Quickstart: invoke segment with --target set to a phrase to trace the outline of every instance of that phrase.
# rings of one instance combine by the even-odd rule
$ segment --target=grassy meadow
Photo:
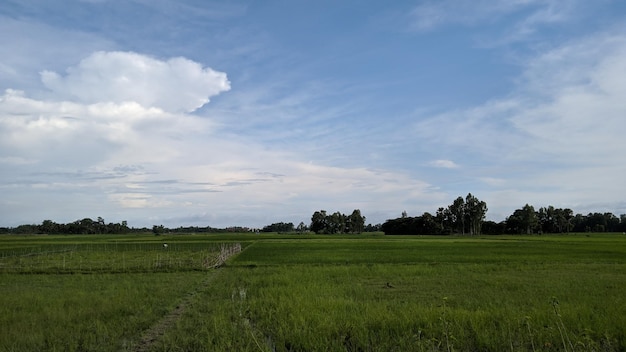
[[[552,236],[427,237],[256,235],[221,235],[133,236],[60,236],[0,237],[0,344],[0,350],[127,351],[147,350],[161,351],[626,351],[626,236],[602,234]],[[184,309],[149,345],[139,346],[142,335],[184,301]],[[243,250],[218,268],[206,264],[227,243],[240,243]]]

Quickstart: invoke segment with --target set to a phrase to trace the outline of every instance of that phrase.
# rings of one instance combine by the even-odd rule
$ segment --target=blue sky
[[[107,222],[127,220],[131,226],[180,225],[257,227],[280,221],[308,223],[314,210],[350,212],[358,207],[371,224],[397,217],[405,210],[415,216],[449,205],[457,197],[471,193],[488,203],[487,219],[501,221],[522,205],[569,207],[577,213],[600,212],[626,213],[626,24],[626,2],[577,0],[299,1],[68,0],[62,3],[50,1],[4,0],[0,6],[0,225],[7,226],[51,220],[62,222],[101,215]]]

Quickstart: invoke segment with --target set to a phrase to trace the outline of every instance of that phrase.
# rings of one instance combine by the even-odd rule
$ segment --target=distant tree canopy
[[[131,232],[125,220],[120,223],[108,223],[107,225],[102,217],[98,217],[96,221],[90,218],[86,218],[65,224],[55,222],[51,220],[45,220],[39,225],[21,225],[6,232],[17,234],[31,234],[35,233],[46,234],[118,234]]]
[[[532,205],[527,204],[520,209],[515,210],[503,223],[506,233],[513,234],[530,234],[553,233],[586,232],[626,232],[626,214],[622,214],[619,218],[610,212],[602,213],[574,214],[572,210],[568,208],[554,208],[553,206],[543,207],[536,211]]]
[[[251,232],[250,228],[237,226],[233,227],[221,228],[191,226],[172,228],[168,228],[162,225],[154,225],[151,229],[146,227],[138,228],[130,228],[125,220],[120,223],[108,223],[107,225],[102,217],[98,217],[97,220],[86,218],[65,224],[56,222],[49,220],[45,220],[39,225],[34,224],[20,225],[14,228],[0,228],[0,234],[82,234],[114,234],[137,233],[146,233],[151,232],[156,235],[166,234],[199,233],[232,233]]]
[[[295,228],[294,229],[294,224],[290,222],[289,223],[279,222],[280,223],[276,223],[263,227],[262,232],[294,232]]]
[[[453,203],[446,208],[439,208],[434,216],[426,211],[422,216],[412,217],[408,217],[405,211],[400,218],[388,220],[382,224],[382,229],[386,235],[423,235],[427,234],[438,235],[446,235],[455,233],[475,235],[481,233],[481,228],[487,212],[487,204],[469,193],[465,199],[459,196]]]
[[[504,221],[498,223],[491,221],[485,221],[487,209],[487,204],[469,193],[465,199],[458,197],[452,204],[445,208],[439,208],[434,216],[427,212],[420,216],[410,218],[404,211],[400,218],[387,220],[381,227],[386,235],[440,235],[457,234],[466,235],[487,234],[491,235],[502,234],[530,234],[553,233],[586,232],[626,232],[626,213],[618,217],[611,213],[590,213],[586,215],[576,214],[569,208],[542,207],[537,210],[531,205],[527,204],[516,210]]]
[[[569,208],[542,207],[537,210],[532,205],[526,204],[501,222],[486,221],[487,204],[469,193],[465,198],[459,196],[447,207],[438,209],[434,215],[428,212],[412,218],[404,210],[399,218],[387,220],[383,224],[365,225],[365,218],[357,208],[349,215],[338,212],[328,214],[324,209],[313,213],[309,227],[302,221],[296,228],[292,222],[280,222],[262,227],[261,232],[297,232],[302,233],[310,231],[320,234],[333,234],[344,233],[355,234],[366,232],[382,231],[387,235],[448,235],[452,234],[469,235],[486,234],[490,235],[505,234],[529,234],[583,232],[626,232],[626,214],[622,214],[618,217],[609,212],[601,213],[576,214]],[[119,223],[106,223],[102,216],[96,219],[86,218],[65,224],[46,219],[40,224],[25,224],[12,228],[0,227],[0,234],[115,234],[152,232],[156,235],[165,234],[200,233],[229,233],[258,232],[260,230],[237,226],[221,228],[191,226],[172,228],[168,228],[162,225],[155,225],[151,228],[130,228],[125,220]]]
[[[312,215],[311,222],[309,229],[318,234],[326,234],[349,233],[355,234],[362,233],[365,229],[365,222],[366,218],[362,216],[359,209],[355,209],[350,215],[346,215],[339,212],[336,212],[330,215],[324,210],[317,211]]]

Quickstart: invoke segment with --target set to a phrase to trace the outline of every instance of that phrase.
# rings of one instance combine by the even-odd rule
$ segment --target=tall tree
[[[453,217],[451,212],[450,207],[445,208],[441,207],[436,211],[436,219],[438,222],[441,229],[441,234],[450,234],[455,231],[455,227]]]
[[[300,222],[300,223],[297,228],[297,231],[300,233],[302,233],[306,231],[307,229],[307,227],[304,222]]]
[[[361,215],[361,213],[359,209],[355,209],[352,213],[348,218],[350,226],[349,227],[349,232],[354,233],[362,233],[364,229],[365,223],[366,218],[365,217]]]
[[[362,233],[365,227],[365,217],[361,215],[360,209],[355,209],[351,215],[345,215],[338,211],[332,214],[328,215],[325,210],[317,211],[312,215],[310,229],[316,233],[334,234],[337,233]]]
[[[39,227],[39,231],[43,233],[50,234],[54,234],[59,233],[58,228],[59,230],[59,224],[56,223],[51,220],[44,220],[40,226]]]
[[[534,233],[537,228],[538,224],[538,220],[537,215],[532,205],[526,204],[522,209],[522,224],[526,230],[526,234],[530,234]]]
[[[463,198],[460,195],[449,207],[450,218],[453,225],[453,229],[457,231],[462,234],[465,234],[465,203]]]
[[[465,201],[465,214],[464,214],[467,219],[467,223],[469,227],[469,231],[470,235],[477,235],[481,233],[481,227],[486,215],[487,210],[487,206],[485,202],[481,201],[470,193],[467,194]]]
[[[346,232],[345,231],[345,218],[346,218],[343,214],[338,211],[329,216],[327,227],[328,228],[327,232],[331,234],[342,233]]]
[[[556,233],[558,228],[557,223],[556,216],[556,212],[553,206],[546,207],[541,207],[537,213],[538,222],[541,233]]]
[[[311,221],[310,230],[316,233],[322,233],[326,232],[328,220],[327,219],[328,217],[325,210],[320,210],[322,211],[316,211],[312,216]]]

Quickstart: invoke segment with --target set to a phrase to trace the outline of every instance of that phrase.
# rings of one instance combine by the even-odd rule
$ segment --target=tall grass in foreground
[[[427,242],[388,244],[380,242],[367,245],[362,243],[334,242],[332,248],[324,243],[309,243],[309,255],[305,243],[257,243],[251,246],[227,267],[220,270],[219,276],[189,308],[175,329],[167,333],[156,350],[179,351],[193,350],[284,351],[622,351],[626,349],[626,263],[617,254],[624,250],[623,241],[607,245],[590,244],[588,250],[566,242],[562,245],[572,251],[572,259],[568,259],[559,241],[523,245],[514,250],[515,243],[495,245],[487,241],[484,248],[475,241],[464,244],[437,241],[432,244],[439,251],[431,251]],[[286,255],[283,264],[276,254],[281,248],[302,248],[300,265],[296,256]],[[424,261],[414,258],[402,264],[397,257],[409,258],[411,248],[427,257]],[[368,265],[360,256],[375,252],[377,259]],[[552,248],[556,254],[554,262],[539,254]],[[481,248],[501,251],[496,253],[482,252]],[[318,265],[311,263],[318,254],[321,259]]]
[[[187,266],[171,267],[154,265],[155,259],[169,257],[168,262],[202,257],[203,251],[222,248],[223,238],[196,235],[169,237],[168,253],[161,245],[165,238],[106,237],[0,237],[0,350],[114,351],[131,350],[149,327],[184,300],[184,314],[151,349],[167,351],[625,351],[626,343],[626,236],[513,236],[474,238],[444,238],[404,237],[390,238],[313,236],[309,238],[262,236],[243,245],[243,252],[220,269],[207,269],[194,259]],[[124,260],[136,255],[139,265],[130,268]],[[228,243],[237,244],[238,235],[230,235]]]
[[[163,239],[150,238],[139,241],[134,237],[127,238],[103,236],[82,237],[62,236],[55,237],[43,236],[22,237],[18,236],[1,236],[0,244],[0,351],[111,351],[130,350],[139,340],[142,333],[187,297],[189,293],[202,286],[213,273],[213,268],[222,264],[229,256],[242,250],[238,242],[188,241],[196,238],[191,236],[174,238],[166,247]]]
[[[606,273],[608,267],[556,267],[548,272],[533,273],[517,270],[500,270],[494,275],[494,267],[474,268],[457,268],[449,266],[411,266],[357,265],[350,267],[297,267],[227,268],[186,313],[176,329],[167,334],[162,346],[163,350],[183,350],[370,351],[549,351],[553,350],[600,351],[617,351],[625,349],[626,302],[622,297],[625,287],[624,266],[619,273]],[[553,297],[559,297],[559,314],[554,313]]]
[[[203,272],[189,272],[170,274],[114,274],[36,275],[0,274],[0,351],[118,351],[130,349],[133,343],[137,341],[142,331],[146,329],[159,318],[174,308],[177,303],[205,277],[211,273]]]

